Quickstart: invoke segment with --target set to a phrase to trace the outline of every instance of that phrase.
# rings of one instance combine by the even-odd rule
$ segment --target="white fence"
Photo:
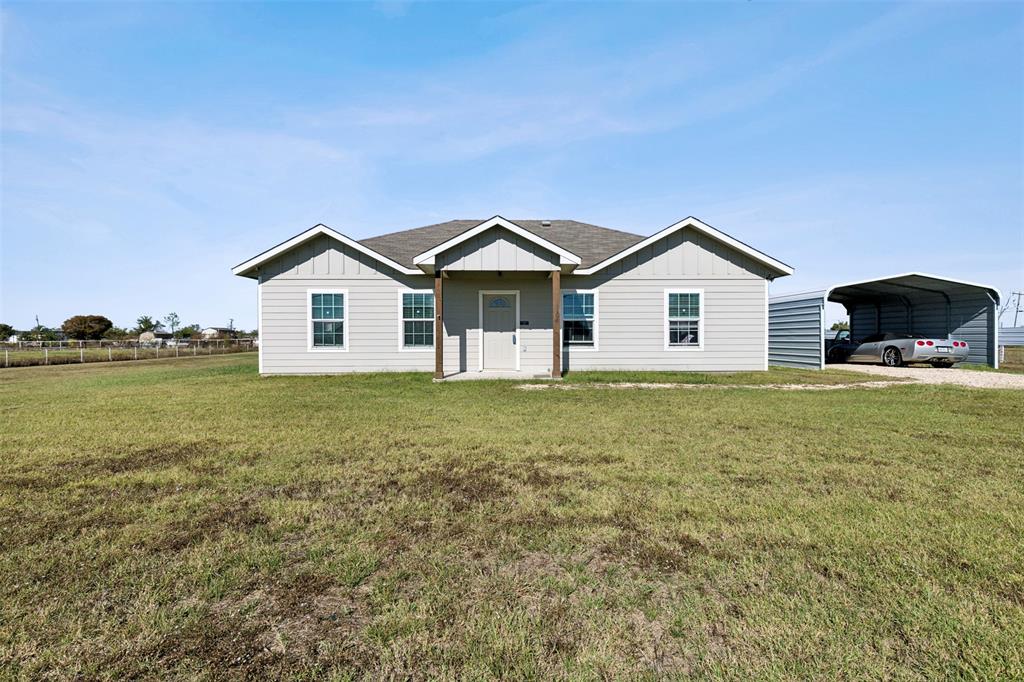
[[[150,342],[105,340],[91,341],[25,341],[1,343],[3,367],[121,361],[214,355],[253,351],[258,347],[254,339],[159,339]]]

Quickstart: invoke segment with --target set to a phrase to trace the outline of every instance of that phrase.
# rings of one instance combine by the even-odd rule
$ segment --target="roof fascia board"
[[[232,273],[236,275],[247,276],[248,271],[292,249],[314,237],[321,235],[329,236],[358,251],[373,258],[403,274],[423,274],[419,268],[407,268],[366,246],[322,224],[319,224],[294,237],[232,268]]]
[[[416,266],[433,265],[435,256],[489,229],[496,227],[501,227],[558,255],[561,260],[560,265],[578,265],[582,262],[579,256],[500,216],[494,216],[472,228],[414,257],[413,262]]]
[[[579,269],[573,274],[586,275],[593,274],[626,257],[678,231],[688,227],[692,228],[713,238],[784,275],[793,274],[794,269],[790,266],[759,251],[693,217],[688,217],[672,225],[620,252],[588,268]]]

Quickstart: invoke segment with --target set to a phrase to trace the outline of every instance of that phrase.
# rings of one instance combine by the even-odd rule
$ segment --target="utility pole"
[[[1013,292],[1012,296],[1016,296],[1016,302],[1014,316],[1014,327],[1018,327],[1018,316],[1021,311],[1022,292]]]

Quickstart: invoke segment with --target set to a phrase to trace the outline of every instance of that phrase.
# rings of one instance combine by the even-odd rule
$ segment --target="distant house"
[[[565,369],[731,371],[768,369],[768,281],[793,273],[791,267],[695,218],[686,218],[649,237],[569,220],[507,220],[499,216],[486,220],[458,220],[357,241],[320,224],[233,268],[234,274],[257,280],[260,342],[259,371],[264,374],[321,374],[381,370],[432,371],[436,378],[464,372],[508,372],[514,374],[560,376]]]
[[[170,332],[160,331],[147,331],[140,334],[138,340],[142,343],[148,343],[161,342],[173,338],[173,336]]]
[[[232,338],[237,331],[229,327],[206,327],[201,332],[202,339]]]

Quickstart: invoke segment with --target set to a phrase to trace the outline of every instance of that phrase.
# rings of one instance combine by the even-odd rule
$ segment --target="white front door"
[[[482,297],[482,321],[483,325],[482,366],[484,370],[517,370],[517,325],[516,314],[517,293],[484,293]]]

